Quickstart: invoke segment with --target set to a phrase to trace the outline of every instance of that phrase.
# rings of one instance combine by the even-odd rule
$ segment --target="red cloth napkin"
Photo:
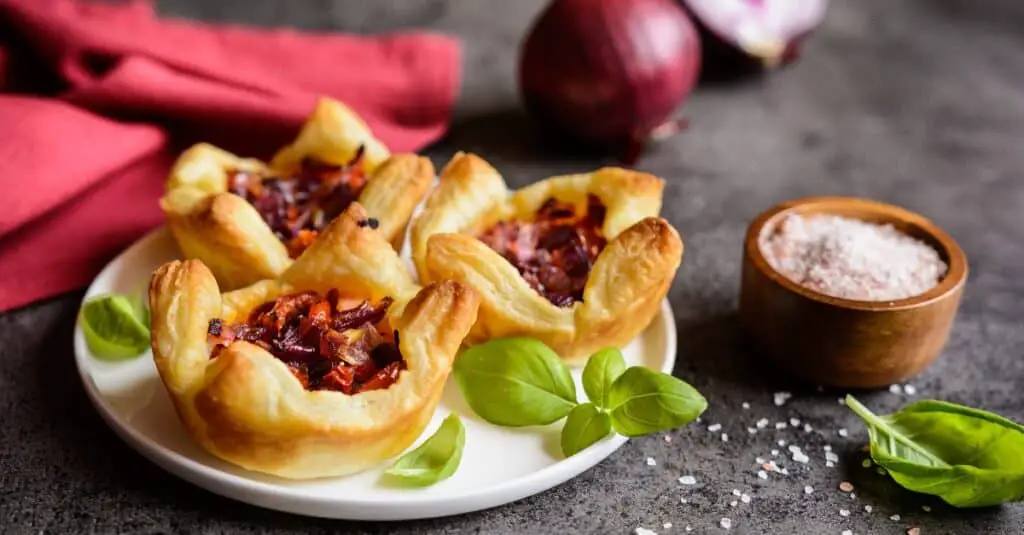
[[[180,149],[195,141],[208,141],[246,156],[266,157],[294,135],[321,94],[343,100],[366,120],[377,136],[394,151],[414,151],[441,137],[447,128],[459,84],[460,44],[451,38],[422,32],[369,37],[200,24],[156,17],[149,3],[95,4],[71,0],[0,0],[0,312],[85,285],[110,258],[163,219],[157,204],[169,166]]]

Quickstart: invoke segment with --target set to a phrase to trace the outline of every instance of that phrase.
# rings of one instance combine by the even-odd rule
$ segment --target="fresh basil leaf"
[[[385,473],[398,478],[412,485],[427,486],[448,478],[456,471],[461,461],[465,440],[465,430],[457,414],[453,412],[447,416],[435,433],[416,448],[401,456]]]
[[[602,408],[608,408],[608,393],[613,383],[626,369],[626,364],[621,352],[618,348],[610,347],[601,350],[590,357],[587,362],[582,374],[582,385],[590,401]]]
[[[457,358],[452,372],[468,404],[477,415],[493,424],[512,427],[550,424],[566,416],[577,405],[575,385],[568,369],[556,353],[540,341],[528,338],[513,337],[492,340],[469,348]]]
[[[150,331],[147,323],[143,323],[144,318],[139,317],[139,311],[131,299],[121,294],[105,294],[91,298],[84,303],[80,311],[78,320],[88,347],[95,357],[106,360],[120,360],[140,356],[150,347]]]
[[[634,366],[626,370],[613,384],[609,392],[608,401],[613,427],[619,434],[630,437],[640,436],[685,425],[699,416],[707,408],[707,401],[696,389],[678,378],[640,366]]]
[[[560,442],[562,451],[565,456],[569,457],[595,443],[611,433],[612,429],[611,418],[607,413],[602,411],[593,403],[584,403],[577,406],[569,413],[561,433]]]
[[[979,507],[1024,500],[1024,427],[993,413],[945,402],[929,400],[916,402],[893,414],[877,416],[851,396],[847,396],[846,405],[866,423],[871,441],[871,456],[876,463],[885,468],[895,481],[908,490],[938,496],[955,507]]]

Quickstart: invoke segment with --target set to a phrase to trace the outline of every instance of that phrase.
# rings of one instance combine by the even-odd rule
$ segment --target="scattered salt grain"
[[[777,444],[781,447],[785,446],[788,443],[783,439],[781,439],[777,441]]]
[[[744,504],[747,504],[751,502],[751,498],[749,495],[745,494],[741,494],[740,499]]]
[[[663,528],[665,529],[669,529],[671,528],[673,524],[671,522],[667,522],[663,524]]]
[[[807,464],[810,460],[809,456],[799,451],[793,452],[792,458],[794,461],[803,464]]]
[[[813,493],[814,491],[812,487],[808,485],[804,487],[804,493],[809,495]]]
[[[841,535],[853,535],[853,532],[850,530],[845,530],[841,532]]]
[[[656,466],[657,463],[655,459],[651,457],[647,457],[646,460],[646,464],[649,466]]]
[[[666,435],[665,437],[664,435],[664,440],[666,443],[670,443],[672,442],[672,438],[670,435]]]
[[[689,501],[685,498],[680,498],[680,503],[683,504],[687,504],[688,502]]]
[[[848,481],[844,481],[840,483],[839,488],[842,492],[850,493],[854,490],[854,486],[849,482]]]
[[[720,526],[726,530],[730,529],[732,524],[730,519],[728,518],[722,518],[720,521]]]
[[[766,462],[764,458],[760,457],[756,457],[755,460],[756,463],[760,465]]]
[[[722,432],[721,437],[722,442],[728,442],[729,438],[727,434]]]
[[[832,449],[831,445],[827,445],[827,444],[823,446],[823,451],[827,452],[831,452],[832,450]]]
[[[796,453],[794,452],[796,452],[800,451],[800,447],[794,444],[787,447],[788,451]]]
[[[748,433],[754,435],[752,434],[756,434],[757,431],[756,428],[752,427],[748,427],[747,430]]]
[[[809,433],[813,431],[813,429],[811,425],[809,424],[804,424],[804,425],[803,429],[805,433]]]
[[[890,393],[900,395],[903,391],[901,385],[897,384],[892,384],[894,385],[890,385],[889,390]]]
[[[773,394],[773,401],[776,406],[783,406],[793,395],[789,392],[782,391],[784,392],[777,392]]]
[[[690,525],[686,525],[688,526],[685,526],[685,531],[688,532],[692,531],[692,527]]]
[[[870,505],[865,505],[864,508],[865,512],[870,513],[873,511],[873,507]]]
[[[716,423],[709,426],[708,427],[708,431],[713,433],[718,431],[722,428],[721,424]]]
[[[734,500],[729,503],[730,507],[735,507],[738,505],[738,501]]]
[[[841,397],[839,398],[838,399],[838,404],[841,405],[846,405],[845,398]]]
[[[771,451],[771,455],[773,456],[777,456],[779,454],[779,450],[775,449],[772,449]]]
[[[850,499],[856,499],[856,494],[851,492],[849,495],[850,497]]]
[[[826,452],[825,457],[827,461],[836,462],[840,461],[838,455],[830,451]]]
[[[741,491],[740,491],[737,489],[733,489],[732,492],[733,495],[738,497],[742,495]]]
[[[850,516],[850,511],[846,509],[840,509],[839,512],[840,516],[846,517]]]
[[[923,504],[922,509],[924,512],[929,513],[933,510],[932,509],[931,507],[927,505],[924,505]]]
[[[789,424],[794,427],[796,427],[800,425],[800,420],[797,418],[790,418],[789,420]]]
[[[821,214],[806,217],[794,214],[785,218],[775,231],[762,238],[760,245],[765,258],[771,266],[793,281],[806,287],[836,297],[863,300],[885,301],[900,299],[920,294],[935,286],[948,269],[934,248],[899,231],[891,225],[882,225],[837,215]]]
[[[912,527],[907,530],[907,535],[920,535],[921,531],[919,527]]]
[[[832,461],[826,461],[825,466],[829,468],[831,468],[835,466],[834,462]]]
[[[750,408],[750,404],[747,402],[743,402],[742,405],[741,405],[744,410],[749,410]]]
[[[765,480],[769,479],[767,474],[764,470],[760,470],[757,473],[757,477],[760,479]]]
[[[763,418],[759,420],[755,424],[758,429],[763,429],[769,425],[769,421],[767,418]]]
[[[870,468],[872,465],[872,461],[869,459],[864,459],[862,462],[862,467],[866,468]]]
[[[840,428],[837,433],[841,437],[847,437],[848,435],[848,430],[845,428]]]
[[[679,478],[678,482],[684,485],[696,485],[696,480],[694,476],[687,475]]]
[[[786,429],[787,427],[787,423],[785,422],[777,422],[774,427],[778,430]]]
[[[639,527],[635,529],[635,535],[657,535],[657,533],[649,529],[643,528],[644,527]]]
[[[916,394],[917,390],[915,386],[908,384],[904,386],[905,395],[912,396]]]
[[[899,521],[901,518],[899,514],[894,514],[890,516],[890,520],[895,521]]]

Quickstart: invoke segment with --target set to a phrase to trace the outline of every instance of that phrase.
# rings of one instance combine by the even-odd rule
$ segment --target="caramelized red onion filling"
[[[607,243],[601,232],[607,210],[596,196],[590,195],[585,209],[581,214],[574,205],[549,198],[538,210],[533,220],[520,220],[500,221],[484,231],[478,238],[512,263],[530,286],[556,306],[564,307],[583,300],[583,291],[594,262]]]
[[[375,305],[365,301],[353,307],[346,307],[336,290],[332,290],[324,297],[313,291],[279,297],[254,309],[244,322],[227,324],[221,319],[211,319],[208,329],[208,340],[212,346],[211,358],[216,358],[226,346],[237,340],[242,340],[258,345],[286,364],[307,390],[332,390],[350,394],[386,388],[395,382],[406,364],[399,350],[399,336],[397,331],[382,333],[379,328],[393,299],[386,297]]]
[[[262,218],[280,240],[285,243],[292,258],[299,256],[313,241],[320,230],[341,213],[359,196],[366,184],[367,178],[364,170],[363,147],[359,148],[355,156],[347,165],[334,165],[311,158],[305,158],[294,175],[285,177],[261,174],[234,169],[228,173],[227,190],[245,199],[254,206]]]

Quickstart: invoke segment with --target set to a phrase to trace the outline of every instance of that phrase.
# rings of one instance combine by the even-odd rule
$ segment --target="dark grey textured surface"
[[[671,296],[681,336],[678,375],[694,383],[711,401],[703,423],[674,432],[671,444],[659,436],[632,441],[599,466],[556,489],[505,507],[449,519],[379,525],[308,519],[249,507],[213,495],[169,476],[127,448],[106,428],[87,401],[72,365],[70,333],[80,294],[70,295],[0,316],[0,532],[204,533],[243,532],[627,533],[641,525],[660,532],[722,533],[720,518],[732,518],[733,533],[901,533],[915,524],[925,533],[1024,533],[1024,505],[961,512],[903,491],[860,465],[865,432],[831,392],[801,391],[783,408],[774,407],[771,392],[788,388],[742,341],[734,320],[739,274],[740,245],[746,223],[758,212],[786,197],[825,193],[861,195],[901,204],[931,217],[958,239],[969,255],[972,271],[959,317],[945,355],[913,383],[924,396],[980,406],[1024,422],[1024,266],[1024,53],[1024,4],[1013,0],[867,0],[833,3],[825,27],[814,36],[800,64],[761,82],[701,90],[686,107],[693,129],[650,152],[640,166],[669,180],[664,213],[684,234],[687,254]],[[426,26],[460,35],[466,42],[464,90],[452,134],[428,153],[440,165],[457,149],[478,150],[518,185],[559,172],[591,168],[603,161],[563,155],[539,142],[518,108],[513,84],[516,43],[541,1],[249,1],[167,0],[159,3],[164,12],[195,18],[365,31]],[[780,438],[799,445],[813,457],[807,467],[778,457],[793,473],[764,482],[756,478],[754,456],[767,456]],[[748,435],[745,429],[762,416],[774,422],[795,417],[815,427],[811,433],[789,429]],[[874,409],[891,410],[905,402],[905,397],[881,392],[861,395]],[[834,469],[824,467],[824,444],[831,444],[842,460]],[[732,488],[752,495],[751,503],[730,507]],[[731,437],[725,444],[705,427],[717,421]],[[835,489],[844,479],[857,485],[855,500]],[[675,481],[682,474],[694,474],[699,485],[684,488]],[[850,428],[850,438],[836,436],[840,427]]]

